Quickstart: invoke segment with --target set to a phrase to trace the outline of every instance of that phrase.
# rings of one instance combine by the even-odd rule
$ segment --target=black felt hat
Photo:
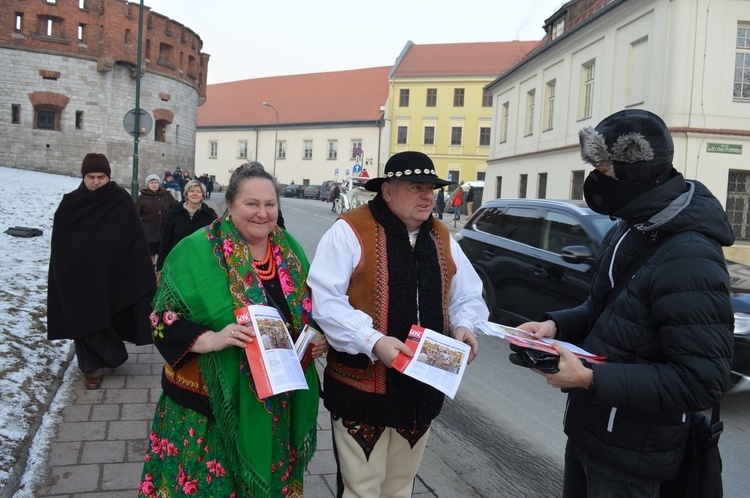
[[[436,188],[451,184],[452,182],[441,179],[437,176],[432,160],[424,153],[413,151],[405,151],[393,155],[387,162],[384,169],[384,176],[367,181],[365,185],[365,189],[375,192],[379,192],[382,184],[386,181],[391,179],[409,181],[419,183],[429,183],[434,184]]]

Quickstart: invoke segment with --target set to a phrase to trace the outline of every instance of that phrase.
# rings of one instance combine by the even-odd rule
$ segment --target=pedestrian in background
[[[443,215],[445,207],[445,188],[441,187],[437,195],[436,202],[436,206],[437,218],[441,220],[443,219]]]
[[[161,186],[169,191],[170,194],[178,201],[182,201],[180,185],[175,182],[172,172],[166,171],[164,176],[164,180]]]
[[[591,210],[621,219],[605,237],[593,264],[589,298],[579,307],[545,314],[545,321],[520,325],[538,337],[555,338],[581,345],[586,351],[607,357],[606,363],[587,367],[564,346],[552,344],[560,354],[559,373],[543,374],[551,386],[569,390],[564,426],[568,439],[565,454],[563,496],[567,498],[606,496],[659,497],[661,483],[675,478],[680,468],[693,412],[705,410],[719,403],[729,380],[733,341],[733,312],[730,300],[730,281],[721,247],[734,243],[732,228],[719,201],[700,182],[685,179],[672,165],[674,146],[667,125],[652,112],[634,109],[617,112],[596,125],[579,131],[582,159],[594,167],[584,184],[584,197]],[[612,291],[620,278],[624,279],[621,292]]]
[[[464,192],[460,184],[457,189],[453,193],[451,201],[451,204],[454,208],[454,214],[455,212],[454,220],[459,222],[461,213],[461,207],[464,201]]]
[[[415,477],[422,458],[432,421],[440,412],[445,397],[441,392],[392,368],[392,363],[399,353],[413,355],[404,342],[412,325],[418,324],[471,345],[470,362],[479,350],[474,330],[489,315],[482,297],[482,282],[445,225],[432,216],[436,188],[450,183],[437,177],[431,158],[422,153],[409,151],[396,154],[386,162],[383,178],[373,178],[365,184],[365,189],[378,193],[372,201],[342,215],[322,237],[307,280],[313,294],[313,313],[331,345],[325,370],[324,402],[331,415],[335,456],[338,467],[337,496],[399,498],[411,497]]]
[[[473,186],[470,186],[468,191],[466,194],[465,199],[467,207],[467,218],[471,217],[473,213],[475,192]]]
[[[162,232],[159,247],[158,257],[156,261],[157,279],[159,279],[160,272],[169,253],[182,239],[199,229],[205,227],[218,218],[217,213],[204,202],[206,190],[205,186],[197,180],[190,180],[185,187],[185,200],[172,207],[167,213]]]
[[[207,197],[207,198],[211,199],[211,195],[214,189],[214,182],[213,178],[207,175],[206,176]]]
[[[167,213],[171,207],[179,202],[164,188],[159,185],[159,178],[155,173],[148,176],[145,180],[147,187],[141,190],[136,203],[138,213],[149,247],[152,263],[154,264],[158,255],[162,232]]]
[[[55,213],[52,230],[47,302],[47,336],[50,340],[73,339],[79,367],[84,374],[86,389],[98,389],[106,372],[123,364],[129,358],[123,340],[139,345],[152,344],[148,316],[156,285],[145,236],[131,195],[110,179],[111,169],[105,154],[90,153],[85,156],[81,169],[83,180],[78,189],[65,195]]]

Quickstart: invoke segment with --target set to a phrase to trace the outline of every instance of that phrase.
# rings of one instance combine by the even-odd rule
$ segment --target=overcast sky
[[[348,0],[144,0],[144,5],[194,30],[203,40],[203,52],[210,54],[208,84],[271,76],[312,73],[392,65],[408,41],[423,44],[523,40],[540,40],[544,34],[542,25],[564,2],[560,0],[461,0],[455,4],[433,0],[383,0],[359,2]]]

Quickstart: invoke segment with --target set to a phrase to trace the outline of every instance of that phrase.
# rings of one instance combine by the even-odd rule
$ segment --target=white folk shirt
[[[312,292],[313,318],[323,330],[329,343],[334,349],[351,354],[365,353],[373,362],[379,359],[372,352],[373,346],[384,334],[374,329],[372,318],[365,313],[352,307],[346,294],[351,276],[362,258],[359,241],[349,224],[343,220],[337,220],[321,239],[317,248],[316,255],[311,265],[307,281]],[[478,334],[478,323],[487,320],[489,313],[482,296],[482,283],[471,264],[455,240],[450,237],[450,248],[457,270],[452,280],[449,292],[449,317],[452,331],[461,325]],[[418,230],[408,234],[413,245],[416,240]]]

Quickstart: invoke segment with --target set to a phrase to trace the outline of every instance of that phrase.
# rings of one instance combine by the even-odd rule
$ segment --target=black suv
[[[581,201],[530,199],[495,199],[484,204],[472,217],[456,237],[484,284],[484,296],[490,311],[490,320],[503,324],[514,325],[539,318],[543,312],[570,308],[580,305],[589,294],[590,272],[593,258],[605,234],[615,223],[609,217],[595,213]],[[732,368],[733,391],[750,389],[750,267],[728,261],[733,294],[732,303],[735,312],[734,357]]]
[[[569,308],[581,304],[587,297],[591,265],[595,253],[604,235],[615,223],[607,216],[596,214],[581,201],[564,201],[537,199],[497,199],[488,202],[479,209],[458,235],[459,243],[482,279],[491,320],[513,325],[538,318],[541,312]]]

